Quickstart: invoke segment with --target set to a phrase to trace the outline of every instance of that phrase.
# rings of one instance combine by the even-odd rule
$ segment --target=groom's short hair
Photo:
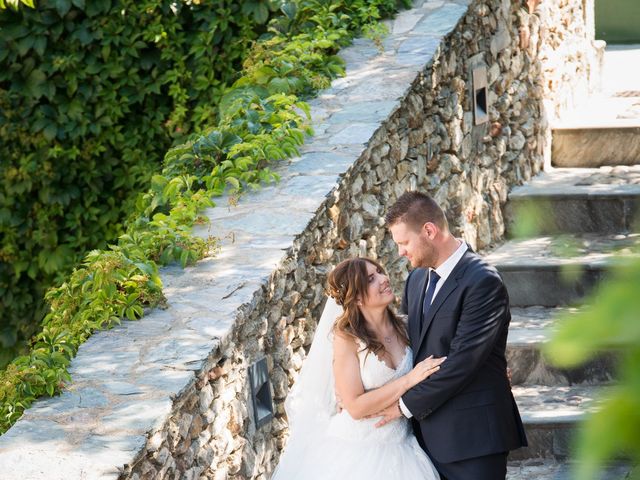
[[[445,215],[443,211],[433,198],[427,194],[416,191],[407,191],[398,198],[388,211],[385,217],[385,223],[389,227],[401,222],[418,231],[425,223],[430,222],[442,229],[448,229],[448,223]]]

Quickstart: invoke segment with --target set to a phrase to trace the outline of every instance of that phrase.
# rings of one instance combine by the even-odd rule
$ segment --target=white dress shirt
[[[448,257],[440,266],[435,269],[440,278],[435,288],[431,303],[432,303],[442,286],[445,282],[468,248],[466,242],[460,240],[460,245],[453,254]],[[401,411],[405,417],[412,418],[413,415],[405,405],[401,397],[398,403]],[[429,282],[431,279],[431,273],[432,269],[429,269]],[[428,282],[427,287],[428,289]]]

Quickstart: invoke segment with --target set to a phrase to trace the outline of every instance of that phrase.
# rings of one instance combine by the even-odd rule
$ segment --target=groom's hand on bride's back
[[[385,409],[371,417],[382,417],[382,419],[375,424],[376,428],[382,427],[390,422],[402,417],[403,417],[398,401],[394,403]]]
[[[434,358],[432,355],[417,364],[410,372],[403,377],[407,379],[407,390],[411,388],[429,377],[440,369],[440,365],[445,361],[447,357]],[[370,417],[383,417],[380,421],[375,424],[376,427],[381,427],[396,419],[404,416],[400,408],[399,400],[385,409]]]

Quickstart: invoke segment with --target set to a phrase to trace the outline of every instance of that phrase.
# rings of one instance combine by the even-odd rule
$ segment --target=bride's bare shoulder
[[[342,331],[334,330],[333,342],[334,344],[334,349],[338,350],[349,351],[357,351],[357,341],[355,337],[347,333]]]

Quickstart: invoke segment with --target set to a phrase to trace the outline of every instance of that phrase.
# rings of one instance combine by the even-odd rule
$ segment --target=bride
[[[407,479],[438,480],[438,473],[412,434],[408,420],[403,417],[384,426],[377,428],[376,413],[397,402],[403,393],[438,370],[444,359],[428,358],[411,369],[412,355],[404,322],[388,307],[394,298],[388,279],[382,267],[375,261],[363,258],[353,258],[342,262],[329,274],[328,283],[329,297],[316,331],[312,347],[285,405],[291,433],[287,445],[271,480],[320,480],[348,478],[352,480],[403,480]],[[336,403],[336,398],[340,398],[340,408]]]

